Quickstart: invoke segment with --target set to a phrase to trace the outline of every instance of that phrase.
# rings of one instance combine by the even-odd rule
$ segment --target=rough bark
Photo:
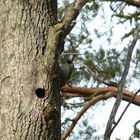
[[[46,140],[60,140],[60,107],[59,84],[57,78],[57,66],[58,56],[57,44],[54,40],[57,38],[56,33],[52,28],[55,23],[57,19],[56,14],[57,6],[57,1],[55,0],[51,1],[47,0],[46,1],[42,0],[1,0],[0,3],[0,71],[0,139],[3,140]]]
[[[61,51],[62,52],[64,43],[64,39],[74,26],[75,24],[75,20],[79,13],[79,11],[85,3],[83,0],[75,0],[69,7],[65,13],[64,17],[60,23],[57,23],[57,0],[12,0],[14,1],[6,0],[1,0],[0,3],[0,49],[0,60],[1,58],[0,67],[0,87],[1,91],[0,93],[1,97],[0,102],[0,114],[1,112],[0,121],[0,139],[9,140],[18,140],[22,139],[33,140],[45,139],[50,140],[59,140],[61,132],[60,131],[60,105],[59,82],[59,73],[58,62]]]

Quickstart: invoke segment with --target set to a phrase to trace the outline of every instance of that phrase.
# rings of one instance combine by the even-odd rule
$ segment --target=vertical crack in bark
[[[25,30],[30,27],[33,33],[32,34],[29,32],[32,36],[35,36],[36,40],[36,42],[34,42],[34,46],[36,49],[36,55],[40,55],[44,54],[45,48],[46,50],[47,42],[47,38],[48,30],[50,26],[54,25],[55,22],[56,24],[56,19],[51,18],[53,17],[47,12],[51,10],[53,6],[49,3],[53,3],[47,1],[42,0],[39,2],[35,2],[33,3],[28,1],[23,2],[24,8],[23,12],[22,17],[24,24],[24,30]],[[28,40],[28,38],[25,39]],[[56,2],[52,2],[54,3]],[[24,21],[25,19],[25,23]],[[50,6],[52,7],[49,7]]]
[[[28,116],[26,121],[25,121],[27,129],[26,127],[25,131],[26,130],[24,138],[28,140],[29,139],[31,139],[27,137],[30,137],[30,132],[31,130],[29,129],[33,129],[31,127],[32,122],[31,118],[32,114],[31,116],[32,112],[32,109],[28,114],[30,115]]]

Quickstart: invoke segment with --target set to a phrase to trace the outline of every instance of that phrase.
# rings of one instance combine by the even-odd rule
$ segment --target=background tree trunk
[[[13,0],[15,1],[7,0],[1,0],[0,3],[0,140],[25,140],[23,139],[31,140],[46,140],[60,140],[60,105],[59,84],[57,75],[58,61],[57,46],[54,42],[53,34],[51,26],[55,24],[57,20],[57,1],[55,0],[51,1],[47,0]],[[46,41],[49,40],[50,42]]]

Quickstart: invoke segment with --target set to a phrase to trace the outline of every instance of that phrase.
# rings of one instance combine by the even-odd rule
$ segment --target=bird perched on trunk
[[[74,68],[73,60],[67,59],[66,58],[66,63],[62,64],[60,64],[60,87],[62,87],[67,84],[71,76],[72,72]]]

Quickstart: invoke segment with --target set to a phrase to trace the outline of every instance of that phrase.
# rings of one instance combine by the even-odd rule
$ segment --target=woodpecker
[[[61,64],[60,67],[60,87],[64,87],[62,86],[66,85],[70,78],[73,70],[74,69],[74,65],[72,60],[69,60],[67,59],[65,64]]]

